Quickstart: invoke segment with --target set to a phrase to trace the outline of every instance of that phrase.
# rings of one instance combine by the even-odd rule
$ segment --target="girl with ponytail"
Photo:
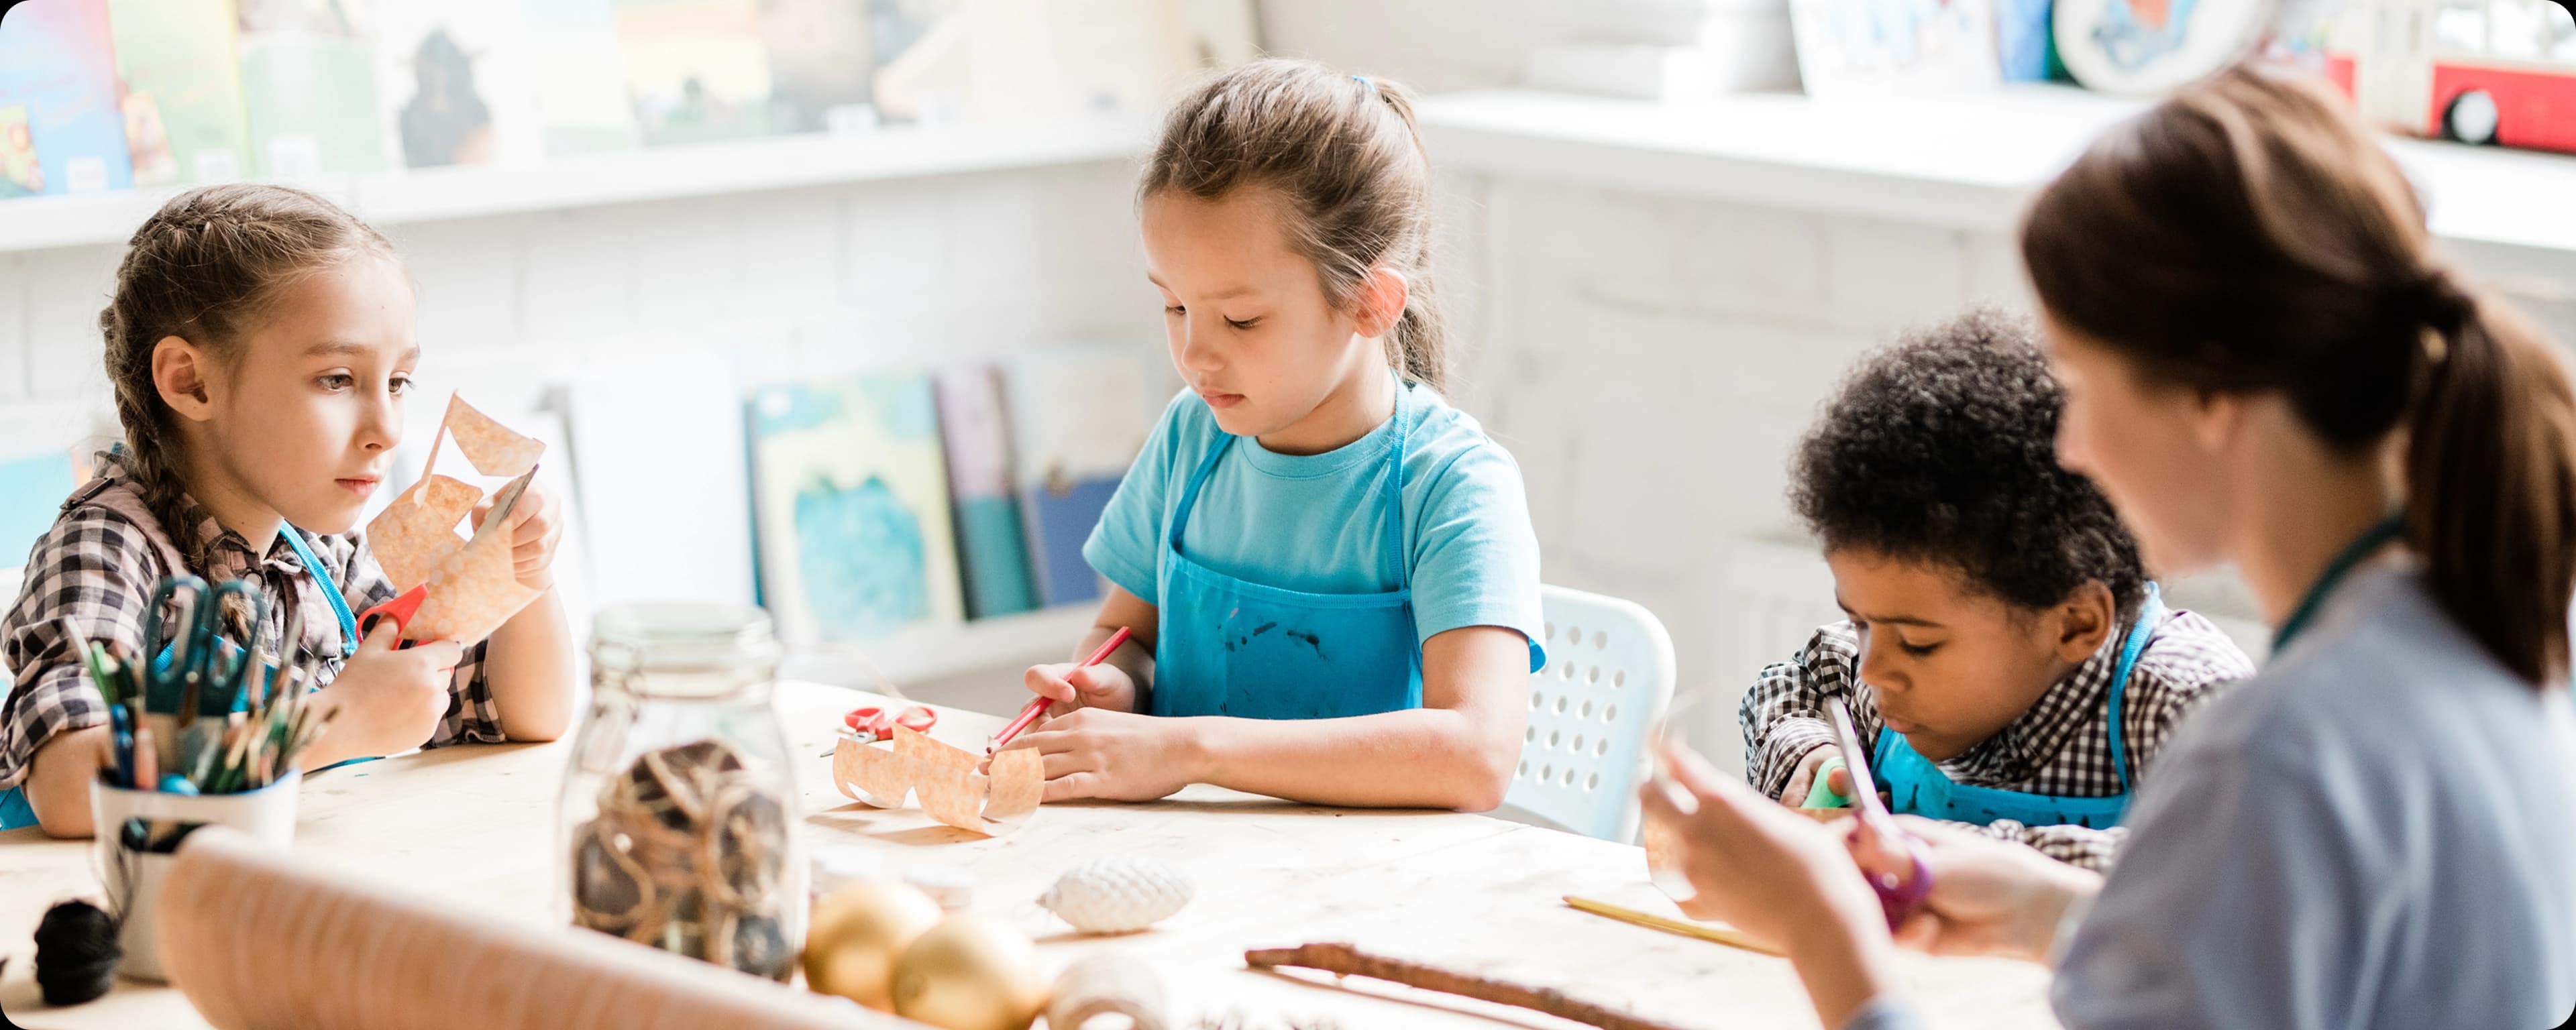
[[[2104,136],[2039,195],[2022,226],[2022,249],[2066,399],[2058,455],[2103,486],[2159,574],[2233,564],[2275,628],[2273,655],[2260,674],[2190,716],[2131,810],[2129,842],[2108,877],[2051,863],[2028,851],[1909,823],[1933,880],[1928,900],[1891,931],[1864,876],[1903,870],[1893,844],[1866,830],[1837,838],[1676,755],[1685,792],[1647,796],[1648,814],[1687,840],[1699,911],[1784,940],[1828,1026],[1915,1026],[1887,975],[1890,944],[2056,961],[2055,1009],[2066,1027],[2551,1027],[2576,1004],[2576,725],[2568,700],[2568,608],[2576,577],[2576,393],[2551,345],[2499,300],[2473,287],[2436,251],[2409,183],[2339,98],[2316,84],[2240,68],[2193,87]]]
[[[1145,259],[1161,299],[1173,365],[1184,384],[1107,506],[1082,555],[1110,583],[1096,621],[1073,654],[1089,655],[1124,627],[1134,635],[1098,665],[1042,664],[1025,673],[1029,690],[1051,701],[1052,717],[1014,743],[1044,754],[1048,798],[1156,799],[1195,781],[1318,803],[1489,809],[1500,803],[1522,745],[1525,677],[1541,665],[1538,557],[1519,474],[1509,454],[1444,398],[1444,340],[1429,267],[1431,173],[1404,88],[1300,61],[1259,60],[1220,74],[1188,93],[1167,115],[1138,187]]]
[[[519,580],[545,592],[486,641],[430,641],[399,650],[390,619],[361,642],[352,615],[396,596],[355,523],[389,466],[416,360],[413,287],[387,239],[334,205],[307,192],[271,185],[227,183],[175,196],[133,233],[99,324],[124,441],[96,458],[97,477],[74,492],[28,558],[26,584],[0,624],[0,655],[16,676],[0,714],[0,829],[36,823],[58,837],[90,834],[89,786],[108,754],[110,712],[82,669],[79,638],[142,654],[150,600],[165,577],[248,581],[266,594],[266,625],[249,625],[235,612],[224,633],[233,644],[276,649],[291,608],[302,612],[296,651],[320,656],[318,705],[333,715],[329,731],[301,756],[307,767],[455,742],[552,739],[567,723],[571,676],[568,628],[551,587],[550,563],[559,534],[540,490],[531,487],[508,516]]]

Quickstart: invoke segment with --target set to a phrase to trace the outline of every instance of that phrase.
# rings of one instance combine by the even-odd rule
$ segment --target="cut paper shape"
[[[1039,807],[1044,783],[1042,760],[1033,748],[1006,749],[992,757],[989,773],[978,770],[982,757],[899,725],[894,730],[890,746],[881,747],[844,736],[835,747],[833,766],[834,780],[844,795],[877,808],[899,808],[916,799],[925,813],[943,824],[992,836],[1001,836],[1018,828]]]
[[[516,579],[510,538],[501,530],[467,539],[456,531],[457,524],[483,495],[475,486],[434,473],[439,448],[435,437],[421,479],[387,506],[368,526],[369,547],[398,592],[426,584],[428,597],[403,634],[408,641],[453,640],[469,645],[485,638],[540,594]],[[522,476],[534,468],[545,444],[507,429],[452,395],[438,437],[452,439],[477,471],[488,476]]]
[[[390,520],[381,517],[370,524],[370,546],[388,577],[398,585],[424,583],[435,569],[426,559],[436,555],[440,541],[454,538],[454,528],[482,496],[481,489],[446,476],[425,476],[406,496],[417,504],[416,517]]]
[[[545,449],[542,442],[509,430],[452,394],[443,424],[446,432],[477,471],[486,476],[518,477],[534,467]]]

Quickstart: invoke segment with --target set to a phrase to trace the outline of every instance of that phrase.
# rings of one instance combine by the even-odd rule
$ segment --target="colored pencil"
[[[1733,929],[1654,915],[1575,895],[1568,895],[1563,898],[1564,903],[1576,909],[1628,923],[1679,935],[1726,945],[1763,954],[1778,956],[1780,952],[1750,936]]]
[[[1042,696],[1031,701],[1005,729],[995,737],[988,750],[995,752],[1006,746],[1038,718],[1053,701]],[[1076,668],[1086,668],[1101,663],[1133,634],[1131,628],[1122,626]]]

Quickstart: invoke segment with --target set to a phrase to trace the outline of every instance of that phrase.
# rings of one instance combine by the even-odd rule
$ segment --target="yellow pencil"
[[[1768,955],[1779,956],[1779,951],[1737,930],[1654,915],[1579,896],[1567,895],[1562,899],[1570,907],[1624,922]]]

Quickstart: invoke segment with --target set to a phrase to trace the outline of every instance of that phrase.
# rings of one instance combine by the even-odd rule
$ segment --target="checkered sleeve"
[[[423,747],[434,748],[462,743],[496,743],[506,741],[496,703],[485,675],[488,640],[465,646],[450,687],[451,702],[435,735]],[[362,530],[353,529],[347,534],[329,540],[340,572],[343,594],[357,612],[392,599],[399,593],[366,546]]]
[[[22,783],[37,751],[57,734],[108,723],[104,699],[82,669],[67,624],[89,640],[114,643],[130,655],[143,651],[143,617],[162,566],[143,531],[105,508],[83,505],[63,514],[31,550],[22,590],[0,623],[0,653],[15,679],[0,714],[0,790]]]
[[[2255,663],[2210,620],[2192,611],[2176,612],[2140,660],[2131,683],[2122,718],[2132,782],[2142,782],[2149,766],[2185,716],[2229,686],[2255,675]]]
[[[1999,820],[1983,826],[1964,823],[1948,823],[1992,838],[2022,843],[2056,860],[2097,872],[2108,872],[2127,830],[2119,827],[2099,829],[2073,825],[2028,826],[2014,820]]]
[[[1847,622],[1820,627],[1795,658],[1765,667],[1739,706],[1739,721],[1745,740],[1748,779],[1767,796],[1776,797],[1785,789],[1801,759],[1816,747],[1833,745],[1832,731],[1824,711],[1831,700],[1852,694],[1850,671],[1857,653],[1856,636]],[[1854,703],[1855,720],[1866,720],[1865,705]]]

